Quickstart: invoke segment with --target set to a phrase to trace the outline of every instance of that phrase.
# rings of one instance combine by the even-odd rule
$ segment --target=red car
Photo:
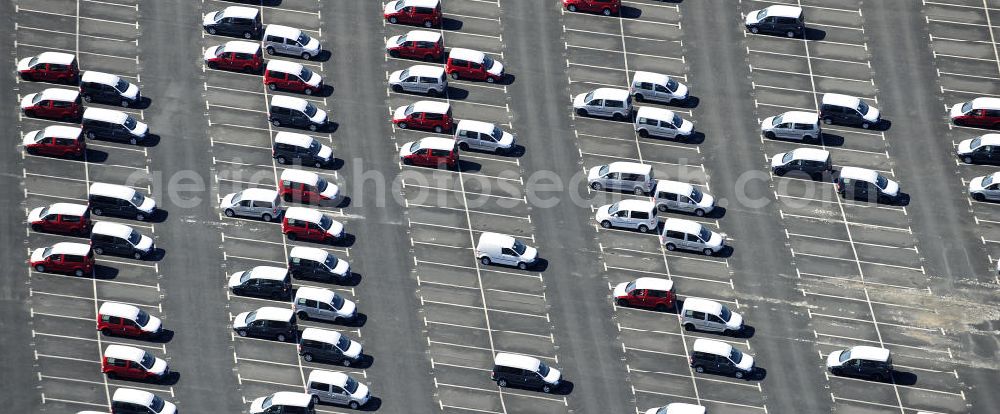
[[[40,248],[33,251],[29,263],[36,272],[46,272],[69,273],[78,276],[92,275],[94,264],[94,256],[89,244],[69,242],[60,242],[50,247]]]
[[[950,116],[953,122],[957,125],[970,126],[1000,129],[1000,98],[990,98],[980,97],[968,102],[956,104],[950,109]]]
[[[160,319],[150,315],[136,306],[113,302],[105,302],[99,307],[97,318],[97,330],[104,335],[115,335],[131,337],[152,337],[161,333],[162,323]]]
[[[631,282],[621,283],[614,288],[613,295],[615,303],[620,306],[627,306],[649,308],[661,311],[665,311],[674,309],[675,293],[673,289],[673,281],[665,279],[648,277],[642,277]]]
[[[450,52],[446,64],[445,71],[454,79],[461,79],[459,78],[478,80],[484,80],[489,83],[499,82],[503,82],[505,78],[504,65],[481,52],[462,48],[453,48]]]
[[[440,26],[442,19],[442,12],[439,0],[394,0],[388,2],[384,9],[384,17],[387,22],[394,24],[400,23],[405,24],[423,25],[428,28]]]
[[[169,373],[169,367],[165,361],[152,355],[151,353],[135,347],[122,345],[108,345],[104,352],[101,365],[102,372],[110,378],[123,378],[141,380],[152,380],[156,381],[164,379]]]
[[[53,88],[49,88],[37,93],[27,94],[20,103],[21,109],[26,116],[68,121],[80,119],[82,111],[82,100],[78,90],[74,90]]]
[[[325,180],[315,173],[307,171],[295,169],[286,169],[281,172],[279,183],[279,191],[285,201],[299,201],[305,203],[313,202],[318,203],[327,200],[332,200],[337,198],[339,194],[339,187],[335,184],[330,183]]]
[[[81,158],[84,154],[86,150],[86,144],[82,134],[82,128],[57,125],[51,125],[42,130],[37,130],[29,132],[23,138],[22,143],[29,154],[36,154],[60,157],[70,157]]]
[[[222,45],[210,47],[205,51],[204,57],[205,63],[209,68],[239,71],[250,73],[259,73],[263,65],[264,61],[260,44],[246,41],[230,41]]]
[[[18,72],[21,78],[28,81],[39,81],[60,82],[70,84],[76,83],[79,77],[79,71],[75,56],[71,54],[56,52],[44,52],[36,56],[22,59],[18,62],[17,67]]]
[[[396,109],[393,114],[392,121],[395,126],[401,129],[413,129],[433,131],[437,133],[445,133],[452,130],[454,123],[450,104],[446,102],[424,100],[415,102],[407,106],[402,106]]]
[[[403,145],[399,154],[402,163],[408,165],[417,165],[433,167],[445,166],[451,169],[457,166],[459,155],[459,150],[456,144],[456,140],[451,138],[427,137],[415,142],[410,142]]]
[[[308,95],[322,91],[323,87],[323,81],[321,76],[310,70],[301,64],[294,62],[278,60],[269,60],[266,67],[263,79],[263,83],[271,90],[285,90],[304,93]]]
[[[307,240],[311,241],[332,243],[344,237],[345,233],[343,224],[331,219],[317,210],[303,207],[288,207],[283,215],[282,224],[282,232],[291,240]]]
[[[600,13],[606,16],[618,14],[620,9],[620,0],[562,0],[564,8],[571,12],[575,12],[579,11],[593,13]]]
[[[401,57],[417,59],[422,59],[426,61],[439,61],[443,55],[444,49],[442,37],[441,33],[422,30],[413,30],[405,34],[393,36],[388,39],[386,43],[386,50],[389,55],[397,58]]]
[[[84,235],[88,233],[93,223],[90,219],[90,213],[87,205],[64,203],[55,203],[48,206],[35,208],[28,213],[28,220],[31,230],[74,235]]]

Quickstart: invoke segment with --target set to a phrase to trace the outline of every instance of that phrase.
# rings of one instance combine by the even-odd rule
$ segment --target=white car
[[[970,180],[968,188],[969,193],[972,198],[977,201],[984,201],[989,200],[993,201],[1000,200],[1000,170],[989,175],[976,177]]]

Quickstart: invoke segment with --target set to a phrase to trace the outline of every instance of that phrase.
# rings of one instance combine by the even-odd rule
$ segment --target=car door
[[[677,133],[677,129],[673,124],[667,121],[663,120],[659,120],[657,128],[658,133],[657,134],[664,137],[672,138],[676,137]]]
[[[620,190],[624,188],[622,173],[618,172],[610,172],[606,176],[605,182],[606,180],[605,188],[611,189]]]
[[[725,322],[719,316],[712,314],[707,314],[705,326],[706,330],[715,331],[720,331],[726,328]]]
[[[1000,200],[1000,183],[994,183],[984,188],[983,193],[986,199],[993,200]]]
[[[705,326],[705,313],[698,311],[688,311],[687,315],[697,330],[704,330]]]
[[[773,127],[773,131],[775,135],[781,138],[793,138],[791,131],[792,129],[792,123],[785,122]]]
[[[317,312],[320,318],[327,320],[332,321],[336,319],[336,312],[330,304],[323,302],[317,302]]]
[[[657,84],[653,86],[654,96],[657,101],[664,102],[669,102],[671,99],[671,93],[666,87],[662,85]]]
[[[679,200],[681,196],[675,193],[667,192],[661,192],[659,197],[660,201],[666,205],[668,209],[680,210],[685,206]]]
[[[586,108],[589,114],[603,116],[605,116],[605,112],[604,103],[603,99],[593,99],[586,103]]]
[[[401,81],[401,85],[405,90],[417,92],[426,92],[425,90],[421,90],[421,86],[419,82],[419,78],[416,76],[409,76]]]
[[[347,405],[350,400],[350,396],[345,389],[339,386],[335,385],[330,385],[330,396],[333,403],[341,405]]]
[[[685,243],[688,249],[693,250],[701,250],[701,241],[697,234],[685,234]]]

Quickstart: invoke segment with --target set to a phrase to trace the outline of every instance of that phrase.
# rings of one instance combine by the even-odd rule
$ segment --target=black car
[[[137,231],[128,226],[105,221],[99,221],[93,226],[90,237],[91,246],[95,254],[101,255],[109,254],[132,257],[138,260],[143,258],[153,252],[153,242],[151,238],[142,235]]]
[[[956,152],[957,156],[965,163],[970,164],[1000,164],[1000,134],[987,134],[982,136],[965,140],[959,143]]]
[[[333,162],[332,150],[310,137],[301,135],[281,132],[276,135],[274,144],[272,148],[272,157],[282,164],[297,163],[304,165],[311,165],[318,168],[329,167]]]
[[[709,372],[732,375],[738,378],[744,378],[750,376],[755,370],[754,357],[745,354],[728,344],[723,342],[705,339],[697,339],[694,344],[690,356],[690,365],[697,373]]]
[[[291,275],[296,278],[319,280],[327,282],[343,282],[350,276],[350,269],[344,274],[335,273],[328,263],[320,262],[307,257],[299,257],[293,254],[289,254],[288,269]],[[340,260],[331,256],[326,260]],[[332,265],[337,266],[335,261]]]
[[[269,122],[276,127],[289,127],[309,129],[311,131],[316,131],[326,128],[328,122],[327,113],[321,109],[316,108],[313,104],[300,98],[281,95],[272,95],[271,102],[268,118]]]
[[[850,349],[831,352],[827,358],[827,367],[831,374],[874,379],[878,381],[882,381],[891,378],[893,370],[891,355],[889,349],[867,346],[857,346]]]
[[[148,126],[144,123],[138,121],[130,115],[120,111],[93,107],[89,107],[84,112],[81,122],[82,131],[88,139],[103,139],[115,141],[128,142],[133,145],[146,140],[148,132]]]
[[[92,71],[87,71],[82,74],[80,85],[80,94],[87,103],[94,102],[117,105],[124,107],[136,106],[139,102],[141,98],[139,88],[116,75]]]
[[[859,98],[845,95],[831,93],[827,93],[823,95],[820,107],[819,116],[825,124],[835,124],[851,126],[859,126],[865,129],[877,126],[881,123],[880,110],[869,105]]]
[[[233,327],[234,331],[241,337],[250,336],[273,339],[283,342],[287,340],[296,338],[298,331],[294,313],[289,307],[263,307],[253,311],[241,313],[234,318]]]
[[[746,29],[752,33],[766,33],[784,35],[788,37],[794,37],[801,36],[805,30],[802,9],[796,6],[776,5],[748,13],[745,20]]]
[[[263,297],[277,299],[285,299],[289,297],[292,290],[292,284],[287,270],[282,268],[267,266],[258,266],[253,269],[234,273],[230,278],[229,283],[229,287],[234,295]]]
[[[203,28],[210,34],[214,35],[219,34],[223,35],[238,36],[248,39],[260,38],[262,26],[260,16],[259,9],[250,7],[236,6],[231,6],[219,11],[208,12],[203,19]]]
[[[832,163],[829,151],[811,148],[799,148],[788,152],[776,154],[772,159],[771,163],[774,174],[780,176],[793,172],[798,172],[807,174],[814,179],[820,179],[826,173],[832,172]]]
[[[302,333],[302,337],[299,342],[299,353],[306,362],[321,361],[339,363],[345,366],[355,365],[361,360],[362,354],[361,345],[353,341],[348,337],[337,332],[323,329],[307,328]]]

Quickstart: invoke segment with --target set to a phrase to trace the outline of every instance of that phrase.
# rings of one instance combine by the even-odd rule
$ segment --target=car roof
[[[88,70],[83,72],[81,76],[81,82],[92,82],[104,84],[109,85],[116,85],[121,78],[117,75],[102,72],[92,71]]]
[[[831,93],[825,93],[822,98],[822,104],[840,106],[846,107],[855,108],[859,105],[860,99],[861,98],[841,94]]]
[[[649,106],[643,106],[638,109],[635,117],[651,118],[665,120],[672,120],[675,114],[673,111],[662,108],[653,107]]]
[[[301,332],[301,340],[313,340],[331,343],[337,343],[343,335],[336,331],[318,328],[308,327]]]
[[[422,65],[413,65],[408,68],[409,74],[417,76],[439,77],[444,75],[444,68],[438,66]]]
[[[256,54],[261,48],[259,43],[235,40],[226,42],[223,47],[225,51],[229,52],[244,53]]]
[[[250,270],[251,277],[259,279],[274,280],[283,280],[287,277],[288,271],[286,268],[273,266],[256,266]]]
[[[296,169],[286,169],[281,172],[280,178],[282,181],[287,180],[307,184],[312,186],[316,186],[320,179],[318,174],[308,171]]]
[[[624,199],[617,203],[620,209],[636,211],[647,211],[655,209],[655,204],[653,201],[644,199]]]
[[[695,352],[701,352],[714,354],[718,355],[729,356],[733,347],[725,342],[701,338],[703,339],[698,339],[694,342],[692,350]]]
[[[222,10],[222,15],[226,17],[247,18],[256,18],[259,12],[257,8],[246,7],[240,6],[229,6]]]
[[[524,355],[500,352],[496,354],[494,362],[497,365],[512,367],[533,371],[537,371],[541,363],[540,359]]]
[[[323,215],[321,212],[315,209],[303,207],[294,206],[286,209],[285,213],[285,217],[294,219],[315,222],[322,220]]]
[[[145,406],[149,406],[152,402],[154,398],[154,394],[146,391],[128,388],[119,388],[115,390],[112,399],[113,401],[130,402],[139,404]]]
[[[324,262],[329,254],[327,251],[314,247],[300,246],[296,246],[289,252],[290,256],[297,257],[318,262]]]
[[[619,161],[608,164],[609,168],[609,171],[642,174],[649,174],[652,170],[652,165],[630,162]]]
[[[312,370],[308,376],[308,382],[319,382],[321,383],[335,385],[343,387],[347,382],[349,376],[345,373],[322,370]]]
[[[127,239],[133,230],[130,226],[117,223],[105,221],[99,221],[94,224],[92,231],[94,233],[99,233]]]
[[[721,313],[723,305],[718,302],[701,298],[689,297],[684,299],[683,306],[684,310],[691,310],[715,314]]]
[[[282,60],[271,59],[267,61],[266,70],[273,70],[285,73],[298,74],[302,72],[303,67],[300,63]]]
[[[68,101],[74,101],[78,98],[79,94],[79,90],[74,89],[52,88],[47,88],[42,91],[40,95],[42,99],[46,99]]]
[[[100,182],[96,182],[91,184],[89,191],[92,194],[129,198],[130,199],[137,191],[131,188],[125,186]]]
[[[1000,98],[979,97],[972,100],[973,109],[1000,109]]]
[[[470,49],[462,48],[452,48],[449,52],[449,58],[461,59],[474,62],[483,62],[485,59],[485,53],[478,51]]]
[[[850,354],[852,359],[860,359],[885,362],[888,361],[890,355],[890,351],[884,348],[868,346],[856,346],[850,349]]]
[[[672,218],[667,218],[664,223],[664,230],[672,230],[679,231],[690,234],[698,234],[703,227],[700,223],[693,221],[684,219]]]
[[[51,213],[67,215],[74,215],[81,216],[85,214],[89,206],[80,204],[66,203],[55,203],[48,206],[48,212]]]
[[[300,36],[301,30],[296,28],[282,25],[274,24],[268,24],[265,29],[265,35],[273,35],[287,38],[296,39]]]
[[[789,17],[798,18],[802,13],[802,8],[796,6],[780,5],[773,5],[766,8],[767,11],[768,9],[767,16]]]
[[[144,355],[145,355],[146,351],[135,347],[122,345],[112,344],[113,345],[108,345],[104,352],[104,356],[108,357],[132,360],[135,361],[141,360]]]
[[[294,315],[290,307],[274,307],[266,306],[256,309],[256,319],[262,319],[282,321],[287,321],[292,319]]]
[[[806,123],[814,124],[818,122],[818,114],[814,112],[796,111],[789,111],[782,114],[781,115],[783,122]]]
[[[791,151],[794,159],[799,159],[811,161],[827,161],[830,157],[829,151],[821,149],[815,148],[797,148]]]
[[[100,307],[98,313],[104,315],[115,316],[133,320],[136,319],[140,312],[139,308],[135,306],[116,302],[103,302]]]
[[[67,53],[57,52],[43,52],[36,56],[40,62],[57,64],[68,65],[75,61],[75,55]]]
[[[655,190],[657,192],[663,191],[687,196],[693,192],[694,186],[690,184],[671,180],[661,180],[657,180]]]
[[[634,84],[638,82],[648,82],[656,84],[665,84],[670,77],[667,75],[658,73],[642,71],[636,71],[633,75],[632,80]]]
[[[431,137],[425,137],[420,140],[420,148],[426,148],[442,150],[450,150],[454,149],[455,145],[455,139],[451,138]]]
[[[629,96],[629,91],[625,89],[615,88],[599,88],[592,91],[594,93],[593,98],[598,99],[607,99],[620,100],[625,101]]]
[[[277,106],[304,111],[308,105],[307,101],[301,98],[294,97],[283,95],[273,95],[271,99],[271,106]]]
[[[248,200],[253,200],[272,201],[278,196],[278,192],[276,190],[259,188],[248,188],[239,192],[241,199]]]
[[[309,135],[291,132],[281,131],[276,134],[274,138],[275,142],[304,147],[309,147],[315,139]]]
[[[512,246],[515,241],[514,237],[508,235],[492,232],[484,232],[480,234],[479,243],[487,242],[485,243],[492,243],[504,247]]]
[[[673,281],[666,279],[650,277],[641,277],[634,280],[636,290],[637,289],[648,289],[660,291],[671,291],[673,288]]]
[[[693,404],[681,403],[671,403],[666,406],[666,414],[706,414],[706,408],[702,406]]]
[[[60,242],[51,246],[51,254],[66,254],[84,256],[89,254],[92,247],[88,244],[72,242]]]
[[[468,130],[486,134],[492,134],[497,125],[487,122],[471,120],[460,120],[455,130]]]
[[[865,181],[873,183],[876,181],[878,174],[876,171],[864,168],[854,167],[842,167],[839,176],[842,178],[852,179]]]
[[[1000,133],[990,133],[979,136],[981,144],[979,145],[1000,145]]]
[[[417,101],[412,104],[411,105],[414,111],[419,112],[443,113],[447,113],[451,108],[450,103],[446,102],[435,101],[427,100],[420,100],[422,101]]]
[[[326,303],[332,301],[336,294],[332,291],[328,289],[315,287],[303,286],[296,289],[295,297],[296,299],[302,298],[314,300]]]
[[[305,407],[310,405],[312,400],[312,395],[307,393],[283,391],[279,391],[272,394],[271,402],[275,405]]]
[[[401,0],[405,6],[428,7],[438,7],[440,0]]]
[[[80,138],[82,129],[78,127],[73,127],[61,125],[51,125],[46,127],[42,131],[43,136],[47,137],[66,138]]]
[[[121,111],[94,107],[87,107],[84,112],[83,117],[86,119],[90,119],[119,124],[125,122],[128,116],[129,115]]]
[[[442,36],[441,33],[423,30],[411,30],[405,34],[407,40],[414,41],[425,41],[436,42],[440,40]]]

